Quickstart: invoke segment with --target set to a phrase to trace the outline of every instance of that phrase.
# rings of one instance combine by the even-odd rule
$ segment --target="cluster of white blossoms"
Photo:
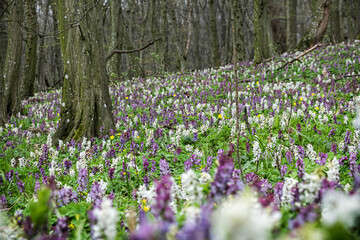
[[[270,209],[262,207],[257,200],[254,193],[247,191],[242,193],[240,197],[234,197],[221,204],[213,213],[211,217],[211,233],[212,239],[216,240],[229,239],[227,240],[244,239],[253,239],[262,240],[269,239],[271,235],[271,230],[278,221],[279,221],[281,214],[277,212],[271,212]]]
[[[298,182],[296,179],[290,178],[288,176],[285,180],[282,191],[283,191],[283,193],[281,199],[282,206],[287,207],[291,205],[294,199],[293,191],[292,190],[294,186],[295,188]]]
[[[192,169],[190,169],[181,175],[181,180],[182,188],[186,195],[186,200],[190,202],[200,202],[203,196],[202,188],[199,183],[199,181],[195,173]]]
[[[339,162],[335,156],[332,160],[327,163],[328,171],[326,172],[327,174],[327,179],[330,181],[339,182],[340,178],[340,166]]]
[[[107,239],[112,240],[116,238],[117,230],[117,223],[119,219],[118,214],[119,216],[117,209],[112,207],[112,201],[106,198],[104,198],[101,203],[101,204],[100,208],[96,208],[92,211],[97,220],[96,224],[92,226],[93,234],[93,238],[96,239],[101,239],[104,235]]]
[[[303,203],[307,204],[311,203],[318,197],[319,191],[321,187],[321,183],[322,179],[319,175],[314,173],[310,174],[305,173],[303,180],[305,180],[297,185],[301,194],[300,199]]]
[[[331,226],[337,223],[342,224],[347,227],[353,227],[355,223],[356,218],[360,216],[360,194],[358,193],[351,195],[349,195],[343,192],[333,190],[325,193],[322,199],[322,210],[321,214],[322,216],[321,220],[323,224],[327,226]]]

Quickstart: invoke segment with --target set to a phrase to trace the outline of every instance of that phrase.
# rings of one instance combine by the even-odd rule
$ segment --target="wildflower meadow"
[[[160,77],[130,79],[110,86],[116,128],[95,138],[66,142],[55,142],[52,137],[58,125],[62,103],[60,90],[38,93],[34,96],[22,101],[22,110],[0,129],[0,239],[176,239],[211,240],[238,239],[360,239],[360,162],[359,158],[360,128],[360,41],[355,41],[320,47],[289,64],[300,52],[286,53],[257,65],[250,61],[238,63],[237,70],[239,89],[234,88],[236,79],[233,65],[184,73],[167,73]],[[238,110],[239,129],[235,128]]]

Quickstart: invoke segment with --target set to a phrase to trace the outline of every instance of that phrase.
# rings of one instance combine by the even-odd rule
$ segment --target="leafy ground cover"
[[[116,128],[111,134],[76,142],[52,144],[52,135],[59,119],[61,91],[42,93],[23,101],[23,110],[18,116],[11,118],[10,123],[0,130],[1,167],[0,184],[0,238],[13,239],[89,239],[340,239],[360,238],[360,184],[358,150],[360,139],[360,116],[355,115],[359,105],[360,41],[325,46],[282,68],[283,63],[292,59],[299,53],[282,55],[255,67],[249,62],[242,62],[239,67],[240,155],[244,178],[241,174],[235,152],[236,136],[236,110],[233,65],[184,74],[169,74],[163,78],[133,79],[111,87]]]

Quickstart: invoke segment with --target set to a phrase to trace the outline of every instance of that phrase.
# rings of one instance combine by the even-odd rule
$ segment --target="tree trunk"
[[[168,4],[168,11],[170,19],[171,28],[173,32],[175,40],[175,46],[178,59],[180,66],[177,68],[183,72],[184,72],[186,67],[186,60],[185,51],[182,46],[181,37],[180,33],[179,35],[180,28],[179,30],[179,25],[176,18],[175,10],[175,6],[171,5],[175,3],[170,4],[169,0],[167,0]]]
[[[213,63],[215,66],[219,66],[220,64],[220,55],[218,37],[217,33],[216,16],[216,8],[217,4],[213,2],[217,0],[209,0],[210,21],[211,41],[211,46]]]
[[[315,7],[314,11],[313,19],[309,30],[297,45],[296,48],[299,50],[303,50],[308,48],[322,41],[323,38],[327,29],[328,24],[330,15],[330,0],[313,0],[313,6]]]
[[[268,0],[254,0],[254,39],[254,63],[256,64],[260,63],[265,59],[270,57],[270,52],[268,34],[268,26],[269,22],[268,13],[268,8],[267,4]]]
[[[4,126],[5,121],[6,123],[6,118],[5,107],[3,102],[4,98],[3,99],[4,94],[5,84],[4,85],[3,71],[5,62],[8,38],[7,37],[7,28],[5,18],[5,10],[7,6],[5,1],[0,1],[0,13],[2,14],[0,17],[0,126]]]
[[[34,86],[36,74],[37,52],[37,42],[38,38],[37,33],[33,32],[38,30],[37,27],[37,19],[36,4],[36,0],[26,0],[25,3],[25,10],[26,24],[27,28],[32,29],[27,32],[26,41],[26,50],[25,69],[23,83],[23,97],[27,98],[34,95]]]
[[[60,88],[63,84],[63,77],[64,79],[63,72],[63,65],[61,51],[61,47],[60,40],[58,35],[55,35],[53,40],[55,43],[54,50],[55,78],[54,87],[56,88]],[[55,1],[52,1],[51,5],[53,12],[52,19],[53,17],[53,23],[54,27],[53,28],[54,32],[59,32],[59,28],[57,18],[58,20],[58,7],[56,3],[55,5]]]
[[[23,13],[23,0],[14,0],[13,4],[9,8],[8,42],[7,46],[6,57],[3,73],[4,79],[4,95],[3,101],[5,114],[8,116],[17,114],[20,109],[20,103],[21,99],[20,94],[20,68],[21,64],[22,44],[23,36],[19,23],[23,23],[24,14]]]
[[[343,34],[340,28],[340,19],[339,4],[339,0],[331,0],[330,15],[329,29],[330,31],[330,39],[333,44],[338,43],[342,41],[343,39]]]
[[[194,15],[193,19],[194,23],[193,22],[194,29],[193,27],[194,35],[194,55],[195,69],[199,69],[202,68],[202,57],[200,53],[200,29],[201,31],[200,18],[199,5],[198,0],[197,0],[192,1],[192,2],[194,9]]]
[[[160,55],[161,63],[163,71],[168,71],[169,69],[169,56],[168,51],[169,53],[168,47],[168,43],[169,39],[168,34],[169,34],[168,25],[167,9],[167,5],[166,0],[161,0],[161,17],[162,21],[161,28],[161,33],[163,37],[162,42],[161,52]]]
[[[296,22],[297,16],[297,0],[286,0],[286,41],[287,49],[289,50],[293,49],[296,45],[297,41],[297,20]]]
[[[245,51],[244,46],[245,48],[244,39],[244,16],[243,6],[241,6],[241,1],[233,1],[233,6],[232,7],[234,11],[234,17],[235,37],[235,47],[236,51],[237,61],[241,61],[245,60]]]
[[[110,129],[115,129],[112,108],[112,102],[109,94],[108,81],[103,44],[103,33],[102,22],[104,13],[102,9],[103,1],[97,1],[95,6],[90,6],[86,0],[77,1],[71,0],[59,0],[59,20],[60,26],[66,26],[82,16],[84,16],[78,27],[69,29],[65,40],[65,34],[61,34],[60,38],[68,43],[62,43],[63,49],[63,57],[65,74],[62,97],[61,117],[58,128],[54,136],[55,141],[59,139],[66,141],[73,139],[79,141],[84,137],[89,138],[107,134]],[[64,18],[64,16],[73,16],[66,12],[60,12],[66,9],[70,9],[79,14],[77,16]]]
[[[39,43],[39,52],[37,70],[37,89],[38,91],[42,91],[46,90],[49,86],[46,80],[45,71],[45,60],[46,62],[45,55],[45,38],[44,36],[40,36]],[[42,34],[46,34],[48,21],[49,12],[50,0],[44,0],[43,8],[44,10],[43,15],[44,13],[43,19],[44,23],[43,24],[43,28],[41,32]]]

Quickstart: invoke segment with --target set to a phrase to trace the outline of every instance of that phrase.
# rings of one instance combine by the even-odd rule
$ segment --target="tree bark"
[[[330,15],[329,29],[330,31],[330,39],[333,44],[338,43],[342,41],[343,39],[343,32],[341,31],[340,24],[340,19],[339,4],[339,0],[331,0]]]
[[[54,87],[56,88],[60,88],[63,84],[63,77],[64,79],[63,72],[63,64],[62,60],[61,47],[60,40],[58,35],[55,35],[53,40],[55,44],[54,49],[54,56],[55,74],[55,78]],[[53,13],[52,17],[53,19],[53,26],[54,32],[58,32],[59,31],[58,20],[57,22],[58,16],[58,7],[55,1],[52,1],[51,5]]]
[[[299,50],[303,50],[308,48],[316,44],[321,42],[324,36],[327,29],[328,24],[330,15],[330,0],[313,0],[313,6],[314,10],[313,19],[309,30],[297,45],[296,48]]]
[[[115,129],[112,108],[112,103],[109,92],[108,83],[108,77],[106,72],[105,55],[103,47],[103,34],[102,22],[104,13],[102,9],[103,1],[96,1],[94,7],[88,11],[89,7],[88,1],[84,0],[79,1],[71,0],[58,0],[59,8],[63,11],[67,9],[75,10],[77,16],[74,16],[68,12],[59,12],[59,20],[60,26],[67,26],[75,17],[79,18],[84,16],[78,27],[69,29],[66,38],[62,33],[61,39],[67,43],[62,43],[63,55],[65,76],[64,81],[62,96],[61,118],[56,132],[54,136],[55,141],[59,139],[66,141],[74,140],[79,141],[84,137],[89,138],[107,134],[110,129]]]
[[[270,58],[270,52],[268,34],[268,27],[269,21],[268,14],[268,5],[267,7],[268,0],[254,0],[254,56],[254,63],[256,64],[260,63],[265,59]]]
[[[44,66],[46,62],[45,55],[45,36],[40,36],[39,43],[39,52],[37,68],[37,90],[42,91],[46,90],[49,86],[46,80],[45,70]],[[42,6],[44,10],[43,15],[44,13],[43,19],[44,23],[43,24],[43,28],[41,32],[42,34],[46,34],[47,29],[49,12],[50,0],[44,0],[43,6]]]
[[[23,0],[14,0],[13,4],[9,8],[8,42],[7,46],[6,57],[5,63],[3,71],[4,83],[4,90],[3,101],[5,114],[8,116],[14,115],[18,113],[20,109],[20,103],[21,99],[20,94],[20,69],[21,63],[22,45],[23,35],[19,24],[23,23],[24,16],[23,9]]]
[[[23,83],[23,97],[27,98],[34,95],[34,86],[36,74],[37,54],[37,44],[38,38],[37,33],[37,19],[36,4],[36,0],[26,0],[25,3],[25,12],[26,26],[31,30],[27,32],[26,39],[26,50],[25,69]]]
[[[234,13],[234,17],[235,37],[235,45],[236,51],[237,61],[241,61],[245,60],[245,51],[244,46],[245,48],[244,39],[244,16],[243,6],[241,6],[241,1],[231,1],[233,2],[233,6],[232,6]]]
[[[287,49],[290,50],[296,46],[297,40],[297,20],[296,22],[297,16],[297,0],[286,0],[286,41]]]
[[[7,6],[6,1],[0,1],[0,15],[1,13],[0,17],[0,126],[4,126],[5,123],[7,119],[6,118],[5,107],[3,101],[4,91],[5,87],[3,75],[3,70],[5,62],[8,38],[7,37],[7,28],[5,18],[5,11]]]
[[[217,33],[216,16],[216,8],[217,4],[213,1],[217,1],[215,0],[209,0],[210,21],[211,41],[211,46],[213,63],[215,66],[219,66],[220,64],[220,55],[218,37]]]

